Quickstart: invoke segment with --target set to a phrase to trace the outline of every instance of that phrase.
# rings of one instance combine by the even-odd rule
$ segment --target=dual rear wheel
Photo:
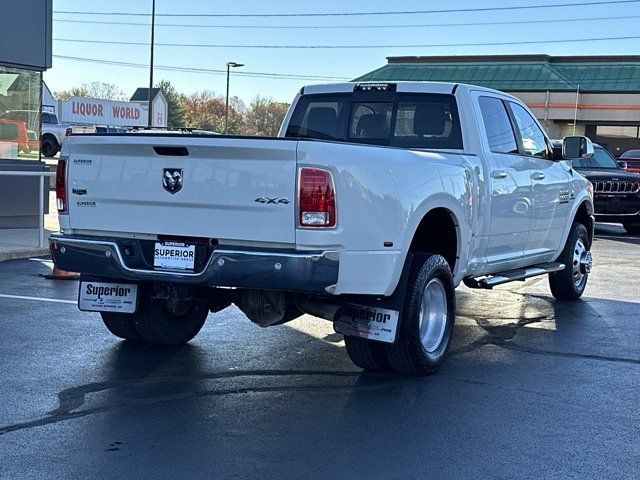
[[[452,273],[448,264],[442,256],[433,254],[415,255],[413,260],[402,317],[399,324],[396,342],[391,344],[370,341],[355,337],[345,336],[346,349],[352,361],[358,366],[367,370],[386,371],[415,376],[424,376],[435,372],[441,364],[452,337],[455,315],[455,292]]]
[[[175,345],[184,344],[196,336],[204,324],[209,311],[207,303],[202,301],[162,299],[143,296],[137,312],[133,314],[123,314],[107,312],[102,313],[102,320],[109,331],[116,336],[127,340],[142,341],[159,344]]]

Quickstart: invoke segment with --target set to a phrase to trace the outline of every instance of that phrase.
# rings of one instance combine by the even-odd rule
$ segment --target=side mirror
[[[563,138],[562,153],[563,159],[591,158],[594,154],[594,148],[590,139],[583,136],[571,136]]]
[[[622,160],[617,160],[618,165],[624,170],[627,170],[628,168],[628,163],[626,161]]]

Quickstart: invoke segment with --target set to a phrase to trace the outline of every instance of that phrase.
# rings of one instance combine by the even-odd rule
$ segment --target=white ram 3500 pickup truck
[[[549,139],[522,101],[501,92],[469,85],[440,83],[343,84],[304,87],[291,105],[278,138],[150,134],[117,134],[72,136],[64,144],[56,178],[61,231],[50,238],[52,256],[60,269],[82,272],[78,304],[82,310],[99,311],[107,328],[121,338],[173,344],[188,342],[199,332],[209,312],[219,311],[234,302],[258,326],[279,325],[306,313],[332,321],[336,331],[345,335],[346,350],[355,363],[362,368],[425,376],[438,368],[450,343],[455,315],[455,288],[461,281],[471,288],[483,288],[548,273],[552,294],[560,300],[577,300],[583,293],[592,262],[593,214],[592,185],[562,159],[593,155],[593,147],[586,137],[566,137],[561,158],[555,158]]]

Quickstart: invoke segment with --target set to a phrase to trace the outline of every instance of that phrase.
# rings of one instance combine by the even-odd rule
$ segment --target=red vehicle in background
[[[627,165],[627,170],[631,172],[640,173],[640,150],[635,149],[633,150],[629,150],[625,152],[620,156],[620,160],[626,161]]]
[[[18,151],[28,153],[39,148],[39,142],[35,133],[27,130],[25,121],[0,118],[0,142],[15,143],[18,147]]]

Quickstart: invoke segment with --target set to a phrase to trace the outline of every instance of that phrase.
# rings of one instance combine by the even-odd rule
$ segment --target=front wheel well
[[[444,208],[437,208],[428,212],[421,221],[414,235],[410,246],[409,251],[413,253],[435,253],[443,256],[446,260],[450,267],[452,272],[454,271],[458,257],[458,232],[457,223],[452,213],[448,210]]]
[[[590,245],[593,241],[594,221],[593,217],[589,211],[588,207],[587,202],[583,202],[579,207],[573,220],[582,224],[586,227],[588,233]]]

